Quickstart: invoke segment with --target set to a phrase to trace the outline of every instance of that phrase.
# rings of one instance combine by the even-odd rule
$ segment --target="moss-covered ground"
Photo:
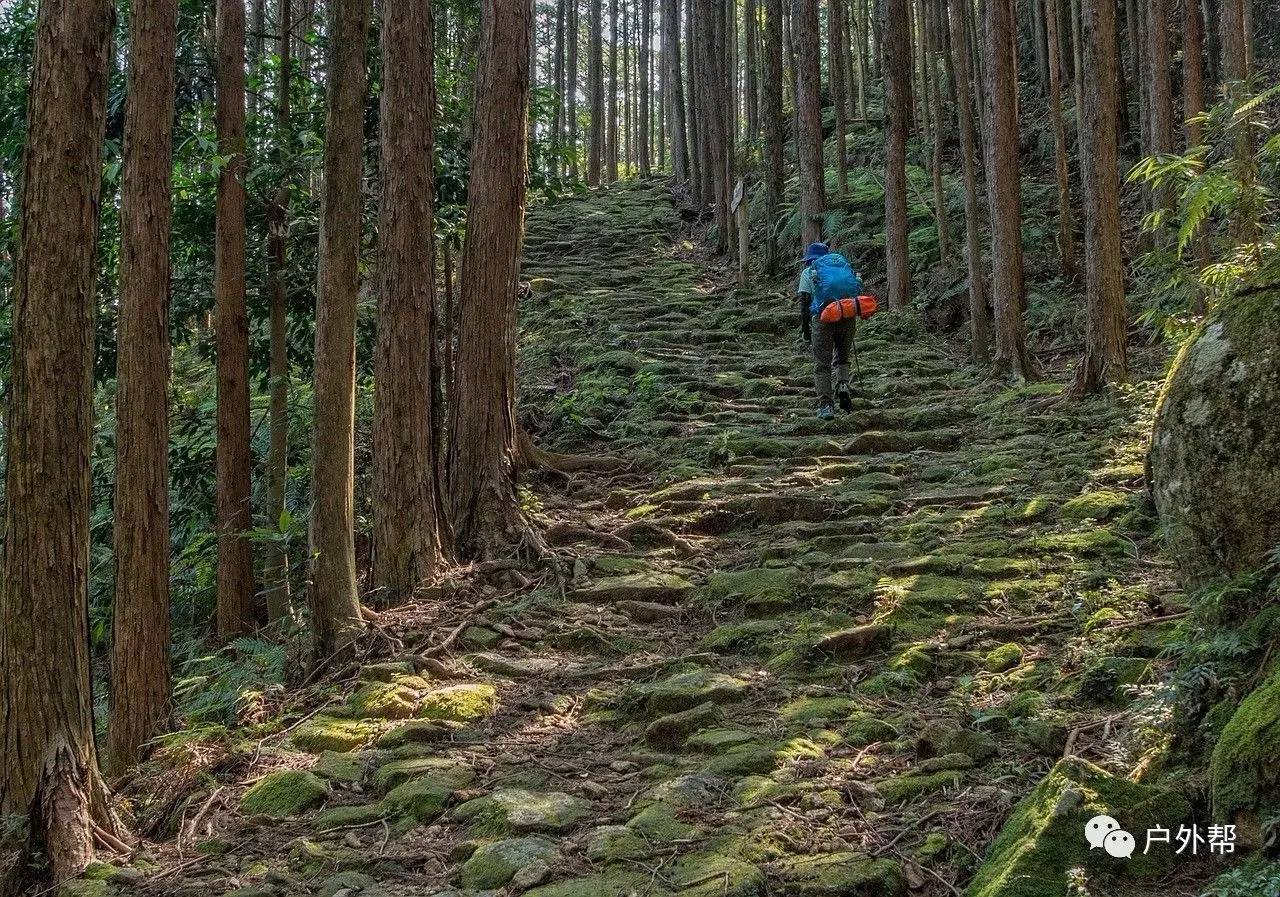
[[[528,894],[532,897],[832,895],[1064,895],[1078,860],[1090,894],[1134,893],[1178,891],[1172,863],[1105,863],[1065,824],[1096,805],[1117,815],[1187,809],[1156,780],[1159,725],[1134,714],[1134,702],[1161,674],[1170,617],[1168,564],[1159,556],[1141,468],[1155,383],[1142,381],[1115,398],[1056,404],[1054,381],[1017,387],[992,381],[908,317],[885,313],[859,329],[853,411],[827,423],[815,419],[809,362],[785,283],[741,287],[684,232],[664,183],[636,182],[535,207],[528,218],[520,370],[522,421],[543,449],[622,460],[536,476],[523,497],[560,567],[457,575],[446,602],[435,598],[383,613],[371,656],[316,687],[312,705],[292,708],[246,747],[174,746],[183,757],[217,754],[167,816],[183,836],[153,853],[162,873],[112,887],[168,894]],[[975,874],[1004,823],[1014,818],[997,846],[1001,869]],[[419,656],[457,626],[451,651]],[[306,786],[294,800],[276,792],[291,780]],[[278,820],[263,821],[265,782]],[[1061,384],[1068,358],[1050,372]]]

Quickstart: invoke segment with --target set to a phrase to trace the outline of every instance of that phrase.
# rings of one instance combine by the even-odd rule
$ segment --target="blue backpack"
[[[859,296],[862,290],[861,280],[848,261],[842,254],[832,252],[818,258],[812,264],[812,272],[814,288],[810,309],[810,314],[817,315],[829,304],[843,298]]]

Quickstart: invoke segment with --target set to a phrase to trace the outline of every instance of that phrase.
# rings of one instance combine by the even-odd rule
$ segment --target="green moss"
[[[326,751],[349,752],[363,746],[373,735],[373,728],[365,722],[320,715],[300,726],[291,737],[291,744],[300,750],[312,753],[320,753]]]
[[[749,650],[782,628],[777,620],[749,620],[743,622],[724,624],[714,629],[704,637],[701,644],[704,649],[716,652],[728,653]]]
[[[380,793],[385,793],[411,780],[427,778],[456,790],[470,786],[475,780],[475,774],[469,767],[463,766],[451,759],[444,757],[426,756],[392,760],[380,766],[374,774],[373,781],[376,788]]]
[[[1062,507],[1060,513],[1064,519],[1078,521],[1089,520],[1104,521],[1111,518],[1128,504],[1129,496],[1125,493],[1112,490],[1099,490],[1081,495],[1066,502]]]
[[[363,763],[360,756],[350,753],[343,753],[331,751],[325,751],[319,758],[311,770],[323,778],[332,781],[353,784],[361,780],[363,773]]]
[[[1105,527],[1078,532],[1068,532],[1044,535],[1031,540],[1031,547],[1040,551],[1091,556],[1121,557],[1132,552],[1131,543],[1117,536]]]
[[[240,810],[243,814],[264,816],[272,818],[286,818],[298,815],[322,803],[329,794],[328,784],[311,772],[299,770],[281,770],[266,775],[245,792],[240,801]]]
[[[1120,875],[1145,883],[1159,878],[1177,858],[1172,849],[1155,848],[1149,853],[1135,852],[1129,859],[1117,860],[1101,849],[1092,849],[1084,836],[1085,824],[1096,815],[1109,815],[1121,822],[1127,832],[1142,833],[1154,825],[1176,830],[1178,825],[1189,820],[1191,808],[1181,795],[1120,779],[1081,759],[1061,760],[1029,796],[1020,803],[1002,829],[966,892],[969,897],[1065,897],[1068,893],[1067,870],[1082,867],[1097,880]],[[1102,882],[1091,880],[1091,890]],[[1100,888],[1096,893],[1114,893]]]
[[[429,692],[423,697],[417,714],[419,718],[428,719],[453,720],[459,722],[469,722],[489,716],[497,707],[497,695],[494,687],[486,682],[449,686]]]
[[[739,859],[718,853],[704,852],[685,857],[676,864],[671,877],[681,897],[762,897],[766,891],[766,880],[764,874],[756,867]]]
[[[724,717],[718,705],[710,702],[705,702],[687,710],[662,716],[656,719],[645,728],[645,738],[649,743],[659,747],[678,748],[688,736],[697,731],[715,725]]]
[[[703,730],[692,735],[684,741],[684,747],[688,750],[694,750],[709,753],[720,753],[751,741],[756,737],[753,733],[739,729],[718,727]]]
[[[706,598],[713,602],[720,603],[732,598],[739,599],[746,605],[777,604],[789,604],[797,595],[798,570],[790,567],[760,568],[740,571],[716,573],[709,578],[704,591]]]
[[[344,806],[327,809],[316,817],[314,825],[317,832],[324,832],[351,826],[357,826],[372,823],[387,816],[387,808],[379,801],[379,803]]]
[[[675,809],[663,802],[657,802],[641,810],[627,822],[627,827],[652,843],[664,844],[693,837],[697,832],[697,828],[678,819]]]
[[[687,671],[638,689],[647,709],[653,713],[670,713],[689,709],[705,702],[721,703],[739,700],[744,697],[748,689],[747,683],[739,679],[703,668]]]
[[[900,733],[894,726],[871,713],[856,713],[849,717],[842,731],[846,740],[851,746],[860,747],[876,742],[887,742],[896,739]]]
[[[588,815],[588,807],[582,800],[560,792],[543,793],[516,788],[496,790],[487,796],[473,799],[457,807],[453,816],[467,823],[476,834],[564,833],[572,829]]]
[[[654,878],[650,874],[619,870],[610,871],[554,883],[527,891],[523,897],[669,897],[670,892],[654,883]]]
[[[903,803],[922,795],[945,789],[958,787],[962,777],[960,772],[955,770],[942,770],[937,772],[915,775],[904,775],[877,782],[875,786],[877,792],[887,804]]]
[[[430,778],[419,778],[406,781],[387,792],[383,804],[390,814],[419,823],[427,822],[438,817],[447,805],[455,789],[449,783]]]
[[[843,852],[783,859],[779,864],[779,875],[784,885],[784,893],[791,897],[897,897],[906,893],[906,883],[899,863],[888,858],[874,859],[865,854],[853,852]]]
[[[507,839],[482,845],[476,849],[463,865],[460,872],[461,885],[468,890],[489,890],[502,888],[510,881],[517,871],[534,862],[550,863],[557,853],[554,843],[540,836],[528,836],[519,838]]]
[[[999,646],[987,653],[984,659],[984,664],[989,671],[998,673],[1007,671],[1021,663],[1023,656],[1023,648],[1016,643],[1010,642]]]
[[[1213,751],[1210,766],[1214,810],[1216,815],[1226,819],[1238,812],[1280,805],[1280,673],[1266,681],[1245,698],[1223,729]]]
[[[795,699],[782,706],[779,711],[783,720],[792,724],[806,724],[818,721],[838,721],[846,718],[860,706],[858,702],[851,698],[839,696],[821,696],[819,697],[803,697]]]
[[[587,858],[595,862],[607,862],[639,858],[647,855],[650,851],[649,842],[631,829],[625,826],[615,825],[597,827],[588,835],[585,850]]]
[[[392,682],[369,682],[359,688],[350,698],[345,708],[348,715],[357,718],[388,719],[406,719],[414,716],[418,700],[418,693],[412,689]]]

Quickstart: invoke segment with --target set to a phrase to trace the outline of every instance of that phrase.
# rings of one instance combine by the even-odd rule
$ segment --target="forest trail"
[[[112,886],[153,894],[322,895],[528,894],[532,897],[952,894],[964,888],[1012,807],[1066,751],[1102,765],[1132,763],[1128,703],[1153,674],[1165,628],[1132,622],[1161,617],[1168,586],[1141,491],[1148,384],[1122,402],[1037,406],[1050,387],[1007,388],[983,381],[954,348],[885,313],[859,331],[855,410],[827,424],[814,418],[810,361],[799,340],[790,293],[736,290],[695,254],[661,182],[631,183],[537,207],[529,215],[524,273],[535,291],[522,310],[522,407],[538,408],[539,443],[558,452],[605,451],[636,463],[631,470],[544,476],[527,501],[571,575],[498,573],[496,584],[385,613],[377,657],[318,687],[284,717],[182,811],[183,838],[156,851],[157,874]],[[425,647],[465,621],[450,652]]]

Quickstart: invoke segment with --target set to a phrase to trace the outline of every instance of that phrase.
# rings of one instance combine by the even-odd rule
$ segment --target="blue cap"
[[[807,262],[811,262],[823,256],[829,254],[829,248],[827,244],[822,242],[814,242],[809,245],[806,250],[803,257],[803,261]]]

